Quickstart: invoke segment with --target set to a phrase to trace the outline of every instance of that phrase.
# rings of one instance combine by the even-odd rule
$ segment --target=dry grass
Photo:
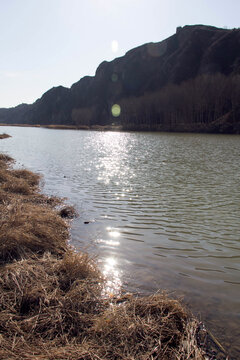
[[[13,127],[11,126],[16,127],[40,127],[40,125],[38,124],[12,124],[0,123],[0,126],[9,126]]]
[[[5,133],[1,134],[0,135],[0,139],[3,139],[11,137],[11,136]]]
[[[197,349],[196,340],[189,341],[188,320],[188,314],[178,301],[169,299],[165,294],[160,294],[149,297],[141,298],[128,297],[122,304],[101,297],[104,282],[94,262],[85,254],[78,254],[68,251],[62,259],[57,259],[47,252],[40,258],[23,260],[6,265],[0,268],[0,319],[1,339],[0,358],[17,359],[20,353],[22,359],[146,359],[202,359],[196,353]],[[188,349],[183,348],[184,342],[188,343]]]
[[[92,130],[97,131],[122,131],[122,126],[110,125],[93,125],[89,128]]]
[[[6,162],[12,162],[14,161],[11,157],[6,154],[0,153],[0,157],[1,165],[2,165]]]
[[[57,255],[63,254],[67,247],[67,241],[69,237],[68,228],[68,224],[52,209],[56,204],[61,202],[56,199],[47,197],[38,193],[38,187],[40,176],[27,170],[15,170],[7,168],[7,163],[13,159],[4,154],[0,159],[4,165],[0,170],[0,182],[1,186],[0,193],[0,209],[1,213],[0,222],[0,262],[4,263],[36,254],[40,255],[47,251]]]
[[[57,259],[46,252],[43,257],[35,259],[27,259],[6,265],[0,269],[0,326],[2,337],[6,344],[0,351],[0,359],[4,357],[14,347],[18,348],[15,357],[12,353],[12,358],[16,358],[21,347],[23,352],[30,348],[33,355],[34,347],[38,348],[38,352],[42,355],[42,345],[55,351],[56,345],[66,346],[70,344],[74,347],[75,342],[80,348],[93,323],[94,317],[104,305],[100,299],[103,284],[101,274],[87,254],[78,254],[68,251],[62,259]]]
[[[77,129],[80,130],[90,130],[90,126],[84,125],[79,125],[81,124],[77,125]]]
[[[55,209],[56,207],[57,206],[62,205],[63,200],[57,197],[53,196],[48,196],[35,192],[33,192],[33,194],[26,196],[22,197],[22,202],[25,203],[29,203],[46,207],[47,206],[48,208]]]
[[[0,179],[5,183],[2,185],[2,189],[11,193],[13,193],[25,195],[30,195],[32,192],[31,185],[30,187],[26,180],[24,179],[17,179],[19,178],[14,179],[13,177],[9,177],[4,180],[3,181],[0,174]]]
[[[71,130],[75,130],[78,128],[74,125],[64,125],[53,124],[49,125],[41,125],[41,127],[51,129],[58,129]]]
[[[19,169],[17,170],[13,170],[11,171],[11,175],[16,178],[24,179],[28,184],[30,186],[37,186],[39,183],[40,177],[41,176],[25,169]]]
[[[102,315],[97,318],[94,327],[96,343],[99,347],[98,352],[107,359],[176,359],[185,334],[188,316],[185,310],[179,302],[171,299],[163,294],[159,294],[149,297],[136,298],[132,297],[122,305],[109,307]]]
[[[8,170],[6,167],[6,162],[0,161],[0,166],[2,162],[2,165],[0,169],[0,179],[1,189],[4,191],[11,193],[25,195],[29,195],[34,193],[35,192],[35,188],[38,184],[40,179],[40,176],[31,172],[27,170]]]
[[[54,212],[50,209],[31,204],[26,204],[16,201],[7,206],[4,213],[0,221],[0,262],[7,262],[16,259],[20,259],[32,253],[42,254],[46,251],[56,254],[62,254],[66,248],[66,243],[69,236],[68,231],[68,225]]]
[[[101,291],[100,273],[96,268],[87,255],[81,254],[75,254],[69,251],[63,259],[57,259],[48,253],[45,253],[43,257],[35,259],[27,259],[9,264],[1,268],[0,293],[1,298],[0,307],[3,316],[0,319],[0,326],[3,335],[6,334],[10,337],[16,336],[16,329],[19,335],[24,333],[25,338],[32,338],[53,339],[58,338],[61,342],[71,341],[73,336],[82,339],[82,335],[92,324],[91,316],[97,312],[97,304],[99,300]]]
[[[180,303],[163,294],[139,298],[128,296],[116,299],[103,297],[105,282],[95,263],[87,254],[74,252],[68,245],[69,235],[69,225],[61,217],[71,217],[75,213],[71,207],[64,207],[60,211],[54,208],[62,202],[56,198],[50,198],[38,193],[39,176],[25,170],[12,170],[7,167],[9,159],[0,155],[0,160],[3,165],[0,171],[0,310],[0,359],[9,360],[23,359],[28,360],[67,360],[100,360],[128,359],[143,360],[164,359],[168,360],[201,359],[202,355],[197,345],[196,334],[196,324],[192,322],[191,317]]]

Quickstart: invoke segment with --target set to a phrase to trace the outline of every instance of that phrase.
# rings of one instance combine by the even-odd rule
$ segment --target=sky
[[[239,28],[240,0],[77,0],[0,0],[0,107],[11,107],[23,103],[32,103],[45,92],[54,86],[62,85],[68,87],[85,75],[94,75],[97,67],[104,60],[110,61],[115,58],[124,55],[128,50],[148,42],[158,42],[174,34],[177,26],[200,24],[211,25],[219,27]]]

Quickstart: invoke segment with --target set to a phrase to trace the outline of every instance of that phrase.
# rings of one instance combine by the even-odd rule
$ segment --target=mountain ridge
[[[132,123],[133,116],[129,110],[128,121],[126,118],[127,114],[123,99],[149,98],[149,94],[160,94],[166,87],[177,86],[202,76],[215,76],[219,74],[228,79],[233,77],[237,79],[240,72],[240,29],[224,29],[198,24],[200,25],[188,25],[176,28],[176,33],[161,42],[147,43],[130,50],[126,54],[111,61],[103,61],[97,68],[94,76],[85,76],[68,88],[61,86],[51,88],[32,104],[24,104],[8,109],[0,109],[0,123],[38,124],[43,125],[53,124],[76,125],[108,125],[115,122],[131,130],[127,123]],[[121,115],[116,119],[112,114],[111,110],[114,103],[121,103],[125,114],[125,121],[122,120]],[[164,130],[164,126],[157,127],[151,125],[151,120],[141,119],[147,124],[140,129],[145,130],[155,130],[159,128]],[[165,121],[159,118],[160,111],[152,112],[153,122],[161,124]],[[230,114],[233,109],[229,107],[223,109],[220,117]],[[176,126],[177,131],[186,131],[187,127],[182,127]],[[236,127],[229,129],[229,133],[239,131]],[[137,119],[133,129],[138,130]],[[216,128],[213,132],[222,132]],[[201,131],[198,125],[196,130]],[[216,121],[215,116],[211,122]],[[195,131],[193,126],[191,131]]]

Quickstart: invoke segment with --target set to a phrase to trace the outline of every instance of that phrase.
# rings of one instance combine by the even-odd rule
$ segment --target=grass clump
[[[31,204],[25,204],[17,201],[6,207],[4,215],[0,220],[0,262],[7,262],[23,258],[32,253],[42,254],[46,251],[59,255],[65,251],[68,237],[68,226],[66,222],[62,220],[59,216],[50,210],[50,209]]]
[[[15,178],[11,176],[6,178],[3,185],[2,184],[2,189],[5,191],[12,193],[26,195],[30,195],[32,192],[31,186],[29,186],[28,182],[24,179]]]
[[[13,170],[11,171],[11,175],[16,178],[19,179],[25,180],[29,186],[37,186],[39,183],[40,179],[40,175],[38,174],[36,174],[28,170],[24,169],[16,169],[18,170]]]
[[[74,125],[68,125],[54,124],[56,125],[52,124],[50,125],[41,125],[41,127],[51,129],[58,129],[71,130],[75,130],[78,128]]]
[[[6,265],[0,269],[1,278],[0,281],[0,299],[1,297],[0,310],[3,315],[0,319],[0,326],[2,333],[13,339],[16,334],[16,328],[18,335],[23,334],[27,338],[32,341],[37,337],[42,341],[45,339],[57,339],[61,342],[71,341],[73,336],[82,339],[82,333],[86,334],[87,329],[92,325],[92,314],[97,312],[97,303],[100,299],[101,289],[100,274],[92,262],[87,255],[79,254],[75,254],[71,252],[67,252],[65,257],[58,259],[47,252],[41,257],[37,259],[26,259]]]
[[[178,301],[169,299],[165,294],[159,294],[149,297],[140,298],[128,297],[121,303],[117,300],[104,299],[101,295],[104,285],[104,280],[96,266],[87,254],[77,253],[68,250],[61,260],[48,253],[35,259],[25,259],[5,265],[0,268],[0,323],[1,335],[0,358],[17,359],[21,354],[21,359],[139,359],[201,359],[196,343],[192,343],[190,350],[183,347],[189,336],[188,327],[188,314]]]
[[[11,136],[5,133],[1,134],[0,135],[0,140],[3,139],[11,137]]]
[[[165,294],[160,294],[149,297],[137,298],[132,297],[121,306],[111,307],[100,316],[96,321],[94,327],[97,343],[102,356],[104,355],[106,359],[169,359],[176,358],[177,352],[183,339],[187,318],[187,313],[178,301],[170,300]]]
[[[6,155],[6,158],[2,157],[3,160],[0,159],[0,179],[1,189],[7,192],[16,194],[25,195],[29,195],[35,192],[35,187],[39,184],[40,176],[31,172],[27,170],[11,170],[7,169],[7,164],[11,158]]]
[[[10,162],[14,161],[13,158],[6,154],[0,153],[0,159],[2,167],[4,165],[6,165],[3,163],[7,162]]]

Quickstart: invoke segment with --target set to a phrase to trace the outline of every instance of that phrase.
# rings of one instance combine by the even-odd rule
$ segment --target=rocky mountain
[[[230,30],[201,25],[189,26],[179,27],[174,35],[161,42],[145,44],[129,51],[122,57],[117,58],[110,62],[105,61],[98,66],[94,77],[87,76],[81,79],[70,88],[58,87],[50,89],[39,99],[31,105],[22,104],[14,108],[6,109],[0,109],[0,123],[56,124],[77,125],[105,125],[114,122],[124,126],[128,129],[184,131],[240,132],[238,115],[239,111],[240,98],[238,93],[240,85],[240,29],[234,29]],[[204,87],[211,90],[211,105],[208,98],[202,105],[200,110],[196,108],[197,100],[186,118],[187,99],[192,95],[193,85],[191,81],[196,80],[194,84],[195,88]],[[221,97],[225,99],[223,108],[218,107],[218,111],[213,110],[220,96],[218,91],[213,96],[214,88],[218,89],[221,82]],[[120,104],[122,110],[119,117],[114,117],[111,111],[113,104]],[[185,93],[184,104],[178,105],[184,89]],[[169,125],[169,118],[174,109],[174,121]],[[224,116],[228,121],[228,127],[222,127]],[[158,106],[159,101],[164,107],[164,113]],[[195,113],[201,111],[201,122],[200,117]],[[208,128],[209,123],[217,125]],[[197,96],[201,96],[195,89]],[[170,99],[174,99],[172,105]],[[136,113],[140,115],[136,119]]]

